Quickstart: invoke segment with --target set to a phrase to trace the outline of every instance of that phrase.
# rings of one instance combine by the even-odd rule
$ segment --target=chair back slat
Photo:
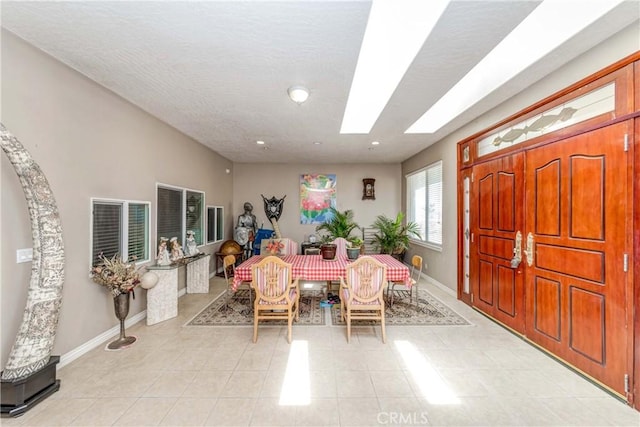
[[[348,286],[354,298],[364,301],[369,301],[377,298],[381,298],[386,280],[386,266],[373,258],[366,256],[362,256],[355,262],[347,266],[346,277]]]
[[[292,264],[287,263],[275,256],[269,256],[258,263],[252,266],[252,281],[258,295],[268,299],[275,300],[283,298],[287,295],[291,284],[291,278]]]

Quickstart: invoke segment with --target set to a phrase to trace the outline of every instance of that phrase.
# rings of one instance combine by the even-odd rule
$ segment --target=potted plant
[[[363,240],[356,236],[350,236],[348,239],[349,243],[350,241],[351,246],[347,248],[347,257],[352,260],[353,260],[357,259],[361,252],[361,251]]]
[[[420,229],[418,224],[414,222],[403,223],[404,216],[402,212],[399,212],[394,220],[383,215],[379,215],[371,226],[376,230],[373,240],[374,245],[379,249],[381,253],[390,254],[401,261],[405,252],[409,246],[409,240],[410,236],[420,238]]]
[[[322,245],[320,249],[323,259],[331,259],[335,258],[336,249],[337,249],[336,245],[331,243],[335,239],[340,237],[348,239],[352,231],[359,228],[358,224],[353,220],[354,214],[352,210],[346,210],[342,212],[331,206],[329,210],[331,219],[324,223],[316,227],[316,231],[321,232],[321,239]]]
[[[140,284],[140,274],[134,262],[127,262],[115,254],[111,259],[99,254],[100,263],[91,269],[91,277],[94,282],[107,288],[113,297],[115,314],[120,322],[120,334],[118,339],[108,344],[108,349],[115,350],[124,348],[132,344],[136,341],[136,337],[132,336],[126,336],[124,323],[129,311],[129,296],[133,295],[135,299],[134,288]]]
[[[321,236],[321,241],[320,252],[322,259],[327,260],[332,260],[335,258],[337,250],[337,245],[332,242],[332,236],[326,234]]]

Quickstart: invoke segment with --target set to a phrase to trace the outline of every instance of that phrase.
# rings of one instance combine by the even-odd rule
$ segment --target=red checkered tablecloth
[[[369,255],[387,266],[387,281],[396,282],[401,282],[409,287],[411,286],[410,273],[409,269],[407,266],[390,255],[384,254],[377,254],[375,255]]]
[[[345,276],[346,272],[346,267],[349,262],[349,260],[343,257],[337,257],[333,260],[323,260],[321,255],[305,255],[305,268],[303,277],[305,280],[316,281],[336,281]]]
[[[243,263],[236,267],[233,282],[233,287],[234,291],[242,282],[251,282],[252,278],[252,266],[262,260],[265,256],[254,256],[243,262]],[[293,278],[303,278],[304,270],[305,257],[298,255],[287,255],[280,258],[285,262],[292,264]]]
[[[293,273],[293,277],[313,281],[339,280],[340,277],[345,277],[346,273],[346,266],[352,261],[342,257],[338,257],[334,260],[329,261],[323,260],[320,255],[288,255],[281,258],[286,262],[292,264]],[[387,266],[387,280],[394,282],[401,282],[408,286],[411,286],[410,274],[409,269],[406,265],[389,255],[379,254],[380,255],[370,255]],[[252,278],[251,266],[259,261],[264,257],[258,256],[253,256],[241,264],[236,269],[233,284],[234,290],[243,282],[250,282]]]

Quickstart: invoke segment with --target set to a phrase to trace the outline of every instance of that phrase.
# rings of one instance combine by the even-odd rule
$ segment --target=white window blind
[[[149,260],[149,202],[132,202],[121,200],[92,200],[91,262],[94,266],[100,263],[99,255],[110,258],[117,254],[121,259],[143,262]]]
[[[183,190],[163,187],[159,186],[157,190],[157,240],[159,241],[160,237],[165,237],[169,239],[172,237],[177,237],[179,242],[184,245],[183,234]]]
[[[148,234],[149,214],[149,206],[145,204],[130,203],[128,207],[129,212],[128,221],[128,253],[129,259],[142,260],[149,260],[149,238]]]
[[[420,235],[422,239],[427,235],[426,208],[426,170],[422,170],[407,177],[407,190],[408,188],[407,200],[408,205],[407,212],[407,221],[409,221],[417,223],[420,229]]]
[[[212,243],[220,241],[224,239],[223,232],[223,207],[219,206],[207,206],[207,243]]]
[[[442,161],[438,161],[425,168],[406,176],[407,187],[407,220],[417,223],[420,229],[421,240],[434,246],[441,247],[442,243],[442,196],[443,192],[442,179]]]
[[[442,183],[442,161],[437,163],[427,168],[427,181],[428,185],[427,190],[427,242],[442,246],[442,194],[443,190]]]
[[[92,265],[96,265],[100,263],[99,255],[101,254],[107,258],[111,258],[116,254],[121,254],[122,242],[122,211],[123,207],[122,203],[100,202],[94,202],[92,207],[93,215],[92,238]]]

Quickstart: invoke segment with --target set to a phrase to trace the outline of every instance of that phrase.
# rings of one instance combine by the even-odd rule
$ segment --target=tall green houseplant
[[[415,237],[420,238],[420,229],[418,224],[414,222],[403,223],[404,216],[403,212],[399,212],[394,220],[384,215],[379,215],[372,225],[376,232],[373,239],[373,244],[379,249],[381,253],[392,254],[400,259],[409,246],[410,237]]]
[[[349,237],[353,230],[360,228],[354,220],[354,214],[352,210],[346,210],[342,212],[331,206],[330,210],[332,213],[332,219],[316,227],[316,231],[323,232],[324,237],[324,241],[329,240],[333,240],[336,238],[341,237],[346,239]]]

